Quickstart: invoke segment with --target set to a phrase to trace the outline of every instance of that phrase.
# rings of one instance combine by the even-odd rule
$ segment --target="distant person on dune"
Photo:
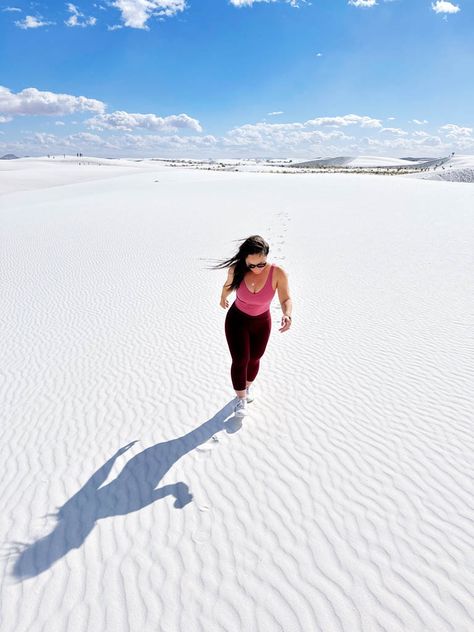
[[[247,415],[247,403],[254,399],[251,386],[258,373],[260,360],[265,351],[271,330],[271,316],[269,307],[276,291],[283,311],[280,332],[287,331],[291,326],[292,303],[289,292],[288,277],[284,270],[279,266],[268,262],[269,245],[260,235],[254,235],[245,239],[234,256],[212,267],[216,269],[229,268],[227,280],[222,289],[220,304],[226,310],[229,305],[228,296],[235,288],[236,298],[226,315],[225,324],[225,334],[232,358],[231,373],[232,384],[237,396],[234,411],[237,418]]]

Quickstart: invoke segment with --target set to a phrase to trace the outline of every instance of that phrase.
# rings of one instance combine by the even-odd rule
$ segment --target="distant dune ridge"
[[[408,175],[369,172],[379,161],[361,156],[353,172],[290,170],[288,160],[128,160],[62,156],[1,161],[0,166],[1,363],[0,404],[2,414],[0,450],[1,632],[472,632],[474,626],[472,558],[474,513],[472,508],[474,328],[472,183],[423,181],[424,177],[447,179],[474,170],[473,158],[453,156],[439,167]],[[207,269],[217,259],[232,256],[241,238],[260,233],[270,244],[269,260],[287,271],[294,305],[291,331],[281,334],[278,295],[271,306],[272,332],[256,383],[256,397],[241,425],[233,417],[230,359],[224,332],[225,312],[218,303],[226,272]]]
[[[123,167],[142,167],[156,163],[176,167],[183,167],[216,171],[291,173],[299,172],[308,173],[350,173],[392,175],[430,179],[465,182],[474,182],[474,156],[459,156],[452,154],[440,158],[413,157],[396,158],[392,157],[370,156],[322,158],[304,161],[295,160],[287,158],[207,159],[134,158],[130,159],[65,156],[61,155],[42,158],[30,158],[21,160],[14,169],[19,173],[29,165],[28,160],[35,160],[36,164],[45,166],[46,187],[52,178],[60,182],[66,172],[53,171],[47,166],[52,161],[62,165],[79,164],[83,167],[94,165],[120,167],[119,172],[123,174]],[[3,180],[3,192],[14,190],[16,186],[14,182],[15,174],[11,173],[9,178]],[[82,179],[85,174],[74,171],[74,178]],[[18,158],[12,154],[7,154],[3,159]],[[96,174],[98,170],[94,169],[90,173]]]
[[[449,162],[452,157],[436,158],[437,159],[427,158],[395,158],[367,156],[362,156],[358,157],[340,157],[328,159],[321,159],[291,164],[293,168],[328,167],[346,167],[350,168],[355,167],[378,169],[393,169],[397,170],[402,168],[423,170],[425,169],[438,167]]]

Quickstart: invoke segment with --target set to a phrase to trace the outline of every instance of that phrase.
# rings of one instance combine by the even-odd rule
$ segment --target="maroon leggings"
[[[242,391],[246,389],[246,381],[253,382],[259,370],[260,359],[263,355],[269,339],[272,324],[270,310],[258,316],[251,316],[238,309],[234,302],[227,313],[225,321],[225,333],[230,352],[232,357],[231,374],[232,383],[235,390]]]

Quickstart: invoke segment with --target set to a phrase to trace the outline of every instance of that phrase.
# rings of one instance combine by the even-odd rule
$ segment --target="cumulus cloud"
[[[171,17],[182,11],[186,8],[186,4],[185,0],[116,0],[110,4],[121,12],[122,19],[125,25],[132,28],[143,29],[148,30],[147,21],[152,17]]]
[[[25,135],[25,142],[32,141],[42,146],[46,146],[51,145],[57,142],[57,138],[54,134],[50,134],[41,132],[38,132],[29,137]]]
[[[377,4],[376,0],[349,0],[348,4],[352,5],[356,7],[368,8],[377,5]]]
[[[60,136],[46,132],[25,133],[20,143],[5,142],[5,134],[0,143],[8,151],[27,154],[80,151],[99,156],[141,156],[198,157],[221,156],[250,157],[254,156],[299,157],[304,160],[310,157],[352,155],[368,153],[383,155],[423,155],[442,156],[455,151],[460,152],[474,150],[474,129],[450,123],[439,128],[438,134],[419,129],[409,132],[399,128],[382,126],[380,119],[354,114],[320,117],[308,120],[282,123],[266,121],[244,124],[230,129],[222,136],[202,135],[201,123],[185,114],[160,117],[154,114],[143,114],[118,111],[107,114],[103,111],[99,111],[85,122],[91,130]],[[0,115],[6,111],[1,103],[12,96],[8,90],[0,88]],[[10,107],[10,114],[25,114],[25,109]],[[277,115],[277,111],[267,113]]]
[[[338,140],[349,140],[353,137],[346,136],[343,132],[335,130],[325,133],[318,130],[312,130],[307,124],[299,123],[276,124],[266,123],[259,123],[257,124],[246,124],[230,130],[222,140],[223,144],[227,146],[231,145],[243,147],[250,147],[254,146],[260,149],[270,150],[277,148],[293,148],[309,147],[320,144],[325,141],[337,139]]]
[[[123,111],[116,111],[110,114],[102,114],[89,119],[85,122],[88,127],[101,130],[110,129],[117,129],[127,131],[139,128],[155,131],[177,129],[186,129],[199,132],[203,131],[199,121],[183,113],[178,115],[173,115],[165,117],[160,117],[153,114],[130,113]]]
[[[26,30],[26,29],[37,28],[50,25],[54,25],[54,22],[44,21],[42,17],[36,17],[28,15],[21,21],[15,21],[15,25],[20,28]]]
[[[101,146],[108,145],[108,141],[95,134],[93,134],[86,132],[80,132],[66,137],[66,141],[69,145],[79,143],[84,143],[93,144]]]
[[[447,124],[440,127],[438,131],[446,132],[448,138],[457,139],[461,137],[470,137],[472,133],[473,129],[468,127],[462,127],[455,124]]]
[[[398,128],[383,128],[378,131],[381,133],[386,133],[395,135],[402,136],[408,135],[408,132]]]
[[[0,142],[0,148],[31,154],[38,153],[39,148],[41,152],[48,153],[70,151],[75,152],[79,150],[93,155],[130,154],[143,156],[152,155],[157,151],[166,150],[177,155],[183,155],[190,151],[196,152],[201,150],[205,152],[219,144],[219,139],[211,135],[186,137],[175,135],[146,135],[124,134],[113,136],[103,137],[99,135],[86,132],[81,132],[64,136],[46,133],[38,132],[26,134],[21,141],[13,142]]]
[[[3,116],[0,115],[0,123],[6,123],[11,121],[12,119],[11,117],[7,117]]]
[[[145,156],[194,157],[225,156],[248,157],[256,156],[299,157],[306,159],[310,157],[363,154],[368,152],[374,155],[422,155],[443,156],[453,151],[474,150],[474,140],[473,136],[461,136],[453,140],[418,130],[411,135],[382,134],[375,128],[364,137],[347,136],[341,129],[316,129],[303,123],[295,122],[284,124],[272,124],[268,123],[248,124],[232,129],[224,136],[163,134],[139,134],[120,131],[116,134],[106,134],[82,132],[61,137],[47,133],[25,134],[20,142],[8,142],[0,139],[0,146],[3,150],[29,154],[79,151],[98,156]]]
[[[431,7],[434,12],[447,14],[448,13],[456,13],[460,11],[460,7],[446,0],[437,0],[436,2],[432,3]]]
[[[422,120],[414,119],[411,121],[417,125],[424,125],[428,123],[428,121],[426,120]]]
[[[82,96],[76,96],[65,94],[40,91],[35,88],[27,88],[15,94],[5,87],[0,86],[0,113],[13,116],[62,115],[67,115],[76,112],[90,111],[100,113],[104,112],[105,108],[105,104],[100,101]]]
[[[427,132],[418,130],[413,133],[413,136],[419,138],[425,138],[431,136]]]
[[[124,147],[130,147],[148,150],[158,148],[179,149],[198,148],[207,148],[215,146],[220,141],[213,135],[185,137],[176,135],[138,135],[126,134],[114,140],[119,143]]]
[[[71,3],[67,3],[67,11],[71,14],[68,19],[64,23],[69,27],[80,27],[84,28],[88,26],[92,26],[96,24],[97,20],[95,17],[86,17],[75,5]]]
[[[363,139],[369,148],[379,148],[385,151],[395,150],[395,152],[412,152],[416,153],[425,149],[436,148],[438,154],[443,151],[448,151],[448,147],[444,146],[442,140],[436,136],[430,136],[419,139],[409,138],[397,138],[391,139],[367,138]]]
[[[339,127],[337,126],[359,125],[362,127],[381,128],[382,126],[381,120],[371,118],[367,116],[362,116],[353,114],[349,114],[344,116],[330,117],[319,117],[306,122],[307,125],[330,126]]]

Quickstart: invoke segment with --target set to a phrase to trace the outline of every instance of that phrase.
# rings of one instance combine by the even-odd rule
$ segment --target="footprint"
[[[207,505],[203,505],[197,509],[199,509],[196,520],[197,524],[196,528],[192,531],[192,537],[193,541],[199,544],[205,542],[209,540],[211,536],[212,522],[212,512]]]
[[[211,454],[211,452],[215,449],[219,442],[218,436],[214,435],[210,439],[196,448],[196,451],[203,454],[207,456]]]

